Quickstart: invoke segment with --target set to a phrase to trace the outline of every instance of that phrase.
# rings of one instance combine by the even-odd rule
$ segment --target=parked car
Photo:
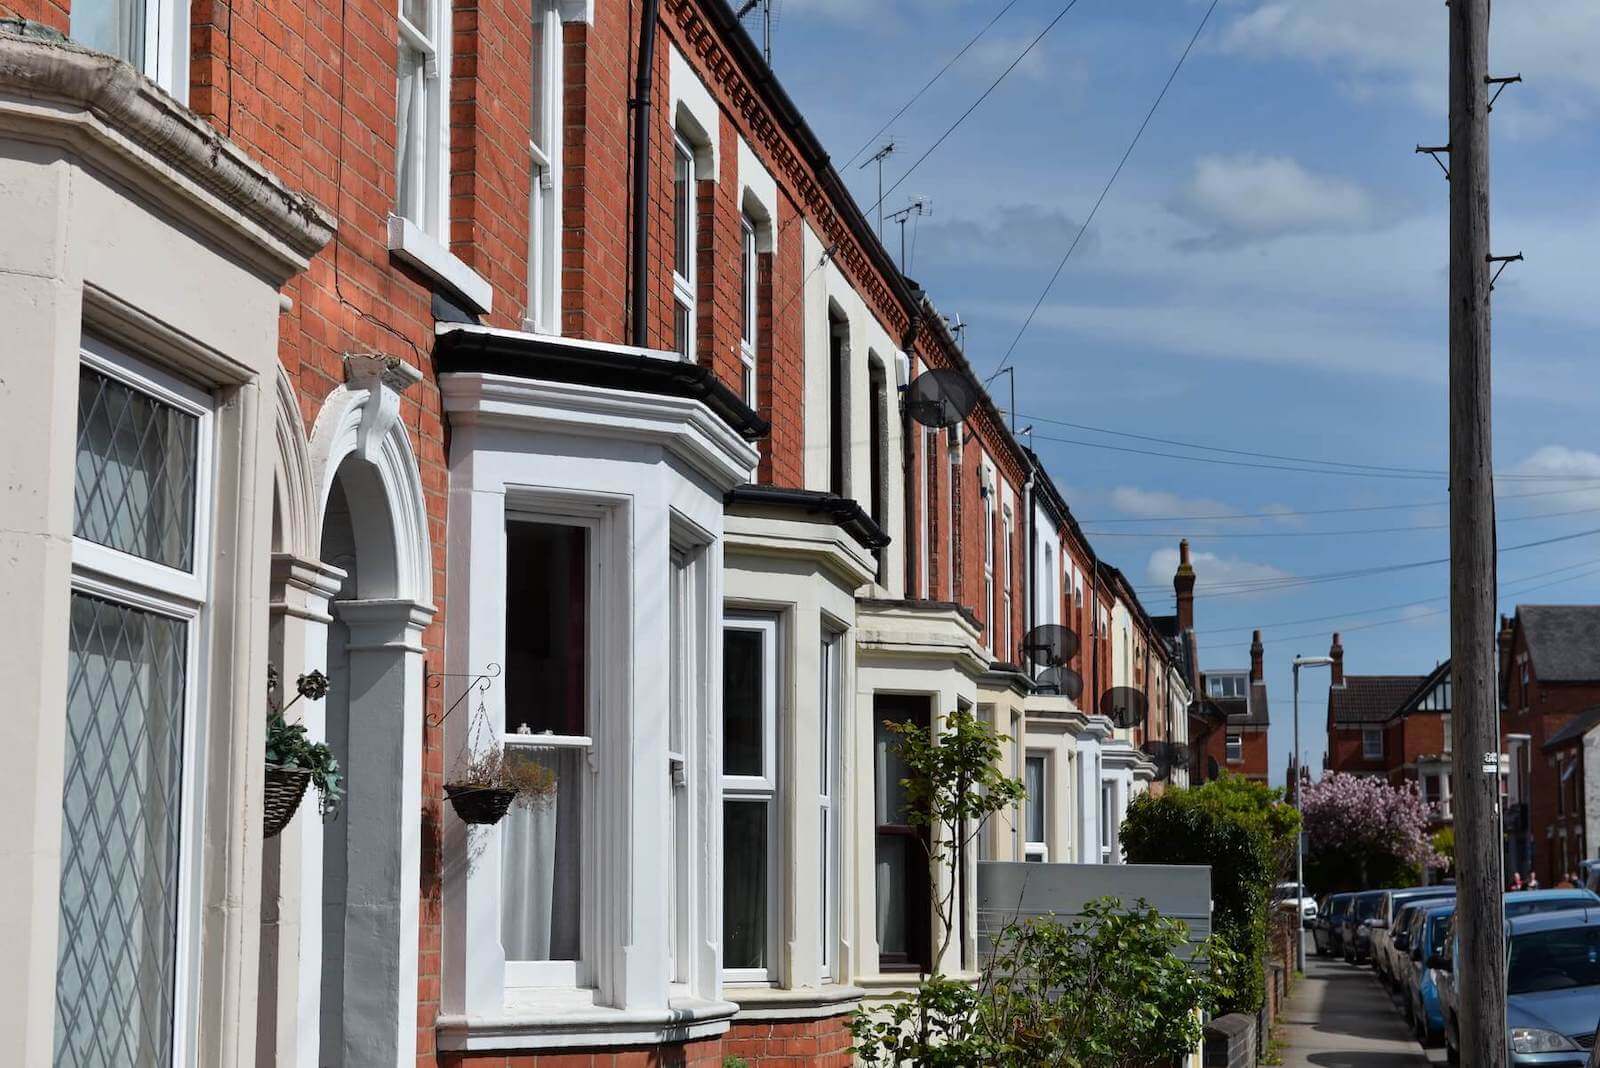
[[[1442,1041],[1444,1030],[1444,1013],[1440,990],[1441,980],[1448,974],[1440,967],[1446,963],[1448,937],[1452,930],[1449,921],[1455,910],[1455,901],[1429,904],[1419,910],[1408,941],[1407,967],[1402,985],[1406,993],[1409,1017],[1415,1034],[1423,1046],[1433,1046]]]
[[[1600,903],[1600,896],[1585,889],[1512,892],[1503,896],[1509,937],[1518,924],[1551,916],[1564,916],[1586,921],[1587,916],[1594,915],[1596,924],[1600,926],[1600,912],[1593,912]],[[1441,954],[1435,960],[1435,977],[1444,1023],[1444,1037],[1448,1057],[1453,1064],[1458,1058],[1458,1031],[1459,993],[1454,965],[1459,948],[1455,930],[1456,918],[1452,915],[1446,918]],[[1525,1065],[1582,1063],[1581,1053],[1576,1061],[1562,1055],[1573,1051],[1568,1050],[1537,1054],[1512,1055],[1514,1063]],[[1600,990],[1590,990],[1597,999],[1586,1028],[1576,1033],[1581,1037],[1591,1036],[1600,1017]],[[1523,1043],[1525,1047],[1534,1042],[1525,1036]]]
[[[1374,938],[1374,947],[1381,945],[1385,955],[1382,961],[1375,960],[1375,967],[1383,979],[1397,989],[1401,988],[1409,970],[1410,950],[1415,922],[1423,911],[1431,905],[1453,901],[1453,894],[1415,898],[1401,905],[1383,939]]]
[[[1292,910],[1298,914],[1302,927],[1310,927],[1318,915],[1316,899],[1306,894],[1302,885],[1293,881],[1277,883],[1273,895],[1273,908]]]
[[[1311,927],[1315,953],[1320,956],[1337,955],[1342,952],[1341,929],[1343,920],[1356,894],[1352,893],[1335,893],[1325,898]]]
[[[1376,913],[1382,897],[1385,891],[1375,890],[1355,893],[1340,930],[1341,951],[1345,960],[1350,963],[1359,963],[1367,960],[1370,954],[1371,936],[1370,921]]]
[[[1374,968],[1386,984],[1393,985],[1396,975],[1390,937],[1391,927],[1404,905],[1421,900],[1454,897],[1455,891],[1453,884],[1386,890],[1381,892],[1382,896],[1370,923],[1370,957]]]

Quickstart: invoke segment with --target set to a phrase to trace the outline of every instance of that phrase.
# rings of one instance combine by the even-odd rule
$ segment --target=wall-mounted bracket
[[[490,663],[482,673],[447,673],[425,670],[425,684],[427,688],[441,688],[447,678],[465,678],[471,680],[459,696],[438,717],[428,716],[426,721],[430,726],[439,727],[448,716],[473,692],[485,693],[492,686],[493,680],[499,677],[503,671],[498,663]]]

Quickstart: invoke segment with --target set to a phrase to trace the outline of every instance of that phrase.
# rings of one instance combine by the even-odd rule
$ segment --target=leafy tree
[[[1283,802],[1283,792],[1238,776],[1226,775],[1196,788],[1170,788],[1158,796],[1146,794],[1133,799],[1121,831],[1121,842],[1130,863],[1206,864],[1212,868],[1213,934],[1230,951],[1224,959],[1223,982],[1228,989],[1222,1011],[1256,1012],[1265,997],[1263,964],[1267,948],[1268,916],[1271,887],[1291,865],[1300,821],[1294,809]]]
[[[1188,941],[1184,923],[1163,916],[1142,901],[1127,910],[1114,898],[1102,898],[1086,905],[1082,914],[1063,923],[1044,916],[1011,925],[1001,934],[978,987],[939,978],[927,982],[918,1000],[897,1003],[878,1015],[859,1014],[852,1026],[863,1064],[928,1068],[1032,1068],[1039,1065],[1073,1065],[1079,1068],[1140,1068],[1179,1061],[1199,1043],[1204,1015],[1215,1008],[1225,991],[1219,976],[1228,965],[1229,951],[1213,939],[1198,949],[1202,967],[1187,962],[1177,953]],[[921,1012],[935,1023],[925,1036],[915,1025]]]
[[[1306,785],[1303,806],[1308,839],[1307,882],[1320,892],[1358,890],[1415,883],[1425,867],[1443,868],[1447,863],[1429,837],[1432,807],[1422,799],[1413,782],[1394,786],[1379,778],[1327,772],[1320,781]]]

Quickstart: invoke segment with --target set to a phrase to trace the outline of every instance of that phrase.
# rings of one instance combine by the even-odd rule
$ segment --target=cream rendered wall
[[[193,959],[181,962],[190,995],[179,1029],[192,1035],[191,1051],[200,1063],[227,1065],[252,1062],[261,847],[259,809],[246,799],[260,796],[265,725],[263,679],[267,663],[274,380],[281,281],[297,269],[296,257],[221,205],[145,158],[91,121],[56,143],[44,143],[34,120],[0,108],[0,216],[8,220],[0,251],[0,320],[6,327],[4,374],[0,376],[1,591],[19,610],[0,620],[0,668],[16,700],[7,728],[15,766],[0,782],[0,807],[9,815],[0,834],[0,863],[11,875],[0,888],[0,937],[12,960],[0,979],[0,1023],[20,1064],[49,1063],[54,1022],[68,629],[79,347],[86,321],[120,347],[214,389],[226,406],[218,416],[213,578],[207,615],[213,622],[205,642],[203,785],[204,853],[198,837],[188,838],[189,859],[197,863]],[[160,192],[136,196],[142,182]],[[186,200],[189,210],[163,210]]]
[[[884,484],[884,527],[894,540],[884,551],[883,585],[873,584],[878,596],[905,597],[904,477],[902,428],[899,387],[906,383],[909,366],[907,357],[832,260],[817,268],[825,249],[808,223],[801,223],[802,267],[808,273],[804,288],[805,427],[805,489],[829,490],[829,309],[842,314],[849,327],[849,357],[846,372],[848,393],[844,406],[849,456],[845,472],[845,492],[867,510],[870,501],[869,360],[874,355],[882,362],[885,378],[887,409],[884,425],[887,469]]]

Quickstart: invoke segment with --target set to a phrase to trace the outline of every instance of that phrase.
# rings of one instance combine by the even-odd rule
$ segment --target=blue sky
[[[1356,477],[1187,462],[1050,441],[1045,436],[1164,451],[1188,451],[1046,423],[1047,418],[1228,448],[1436,472],[1446,466],[1446,182],[1414,145],[1445,142],[1445,7],[1434,0],[1222,0],[1163,105],[1015,354],[1019,417],[1102,554],[1130,575],[1152,613],[1169,612],[1176,534],[1186,532],[1199,555],[1198,625],[1205,665],[1245,666],[1250,627],[1263,627],[1273,708],[1273,780],[1280,783],[1291,746],[1290,657],[1326,653],[1331,631],[1342,630],[1349,673],[1424,673],[1448,653],[1443,565],[1241,596],[1206,587],[1219,582],[1308,575],[1438,558],[1448,551],[1445,529],[1323,536],[1320,532],[1442,525],[1444,507],[1388,508],[1446,499],[1441,478]],[[1594,430],[1600,201],[1593,194],[1600,151],[1600,6],[1589,0],[1543,0],[1539,5],[1497,5],[1490,66],[1528,80],[1507,90],[1493,114],[1495,251],[1528,255],[1507,271],[1495,293],[1495,446],[1499,485],[1502,547],[1600,527],[1600,446]],[[918,193],[931,198],[933,215],[917,220],[910,270],[943,310],[968,322],[968,355],[983,374],[996,367],[1207,7],[1198,0],[1081,0],[1008,79],[885,203],[892,212]],[[840,165],[1000,8],[1000,0],[776,0],[774,68]],[[1063,0],[1020,0],[892,130],[899,147],[883,171],[891,185],[1060,9]],[[1502,605],[1600,600],[1600,536],[1502,555]],[[1325,736],[1325,675],[1310,673],[1302,706],[1302,748],[1319,767]],[[1243,521],[1125,522],[1155,517],[1342,509],[1381,510]],[[875,199],[873,168],[842,168],[865,208]]]

